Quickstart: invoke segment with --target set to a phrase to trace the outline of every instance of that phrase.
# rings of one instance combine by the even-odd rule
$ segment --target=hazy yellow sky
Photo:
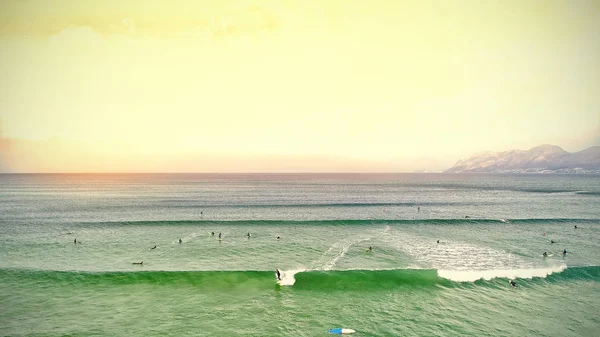
[[[461,157],[480,151],[498,151],[552,143],[573,151],[595,144],[600,133],[600,0],[532,1],[389,1],[266,0],[256,1],[133,1],[129,0],[15,1],[0,1],[0,172],[182,172],[285,171],[405,171],[448,168]]]

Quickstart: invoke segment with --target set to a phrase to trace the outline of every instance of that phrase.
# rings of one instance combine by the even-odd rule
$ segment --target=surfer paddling
[[[139,262],[134,262],[131,264],[136,265],[143,265],[143,261]]]

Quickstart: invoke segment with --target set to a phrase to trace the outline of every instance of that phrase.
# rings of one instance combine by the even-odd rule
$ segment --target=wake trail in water
[[[315,261],[312,265],[311,270],[332,270],[338,261],[343,258],[352,245],[365,241],[372,239],[369,237],[363,237],[350,241],[342,241],[334,243],[321,257],[319,260]]]

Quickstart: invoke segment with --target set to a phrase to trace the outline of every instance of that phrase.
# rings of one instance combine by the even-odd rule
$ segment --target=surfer
[[[212,233],[211,231],[211,235],[214,236],[215,234],[214,230]]]
[[[574,229],[577,229],[578,228],[576,224],[574,227]]]
[[[436,243],[439,244],[440,242],[438,239]]]
[[[547,257],[548,256],[547,252],[544,252],[543,255],[543,257]]]
[[[368,251],[371,252],[372,250],[372,246],[369,246]]]
[[[281,280],[281,274],[279,270],[277,269],[276,268],[276,272],[277,278],[280,282]]]
[[[74,242],[74,244],[77,244],[77,241],[75,237]]]
[[[221,235],[221,231],[218,235],[218,238],[221,239],[222,233]]]
[[[182,243],[182,239],[180,238],[178,242],[181,244]]]
[[[276,239],[279,240],[280,238],[280,236],[277,236]]]
[[[251,236],[251,234],[249,233],[247,233],[247,237],[250,238]]]
[[[554,240],[550,240],[551,245],[552,244],[556,242]]]
[[[510,283],[511,286],[516,288],[517,286],[515,282],[513,281],[515,280],[511,280]]]
[[[155,246],[153,246],[150,250],[156,249],[157,248],[156,244]]]
[[[418,212],[420,212],[420,206],[418,206]]]
[[[566,249],[564,249],[562,254],[564,255],[562,256],[566,255],[567,252]]]
[[[134,262],[131,264],[136,265],[143,265],[143,261],[139,262]]]

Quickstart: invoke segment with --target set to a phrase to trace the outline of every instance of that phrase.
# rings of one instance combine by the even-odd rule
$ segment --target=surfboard
[[[351,334],[356,332],[355,330],[346,328],[336,328],[328,330],[329,333],[336,334]]]

